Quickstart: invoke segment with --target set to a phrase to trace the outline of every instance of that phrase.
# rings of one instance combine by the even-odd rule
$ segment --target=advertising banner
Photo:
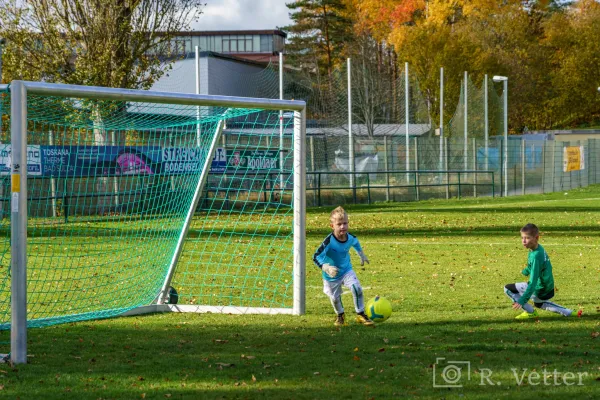
[[[244,150],[240,151],[228,151],[227,154],[229,162],[229,167],[238,170],[247,171],[278,170],[280,161],[279,158],[279,151],[275,150]]]
[[[563,149],[563,172],[577,171],[585,169],[584,150],[583,146],[568,146]]]
[[[27,171],[29,176],[40,176],[42,173],[42,163],[40,146],[32,145],[27,147]],[[0,175],[11,175],[11,169],[12,159],[11,152],[11,144],[0,144]]]
[[[123,176],[136,175],[179,175],[197,173],[201,170],[206,155],[205,151],[191,148],[165,148],[158,146],[28,146],[27,162],[28,166],[28,176],[59,177]],[[0,175],[9,175],[11,162],[11,145],[0,144]],[[222,148],[217,148],[212,161],[211,172],[224,172],[226,168],[226,151]]]

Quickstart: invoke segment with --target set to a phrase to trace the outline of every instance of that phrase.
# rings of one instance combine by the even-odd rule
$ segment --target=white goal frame
[[[253,108],[265,110],[294,111],[293,146],[293,304],[293,308],[269,308],[218,306],[175,305],[163,304],[183,243],[204,186],[217,140],[222,130],[222,121],[218,126],[190,208],[167,276],[154,304],[134,309],[121,315],[135,315],[154,312],[204,312],[274,314],[286,314],[301,315],[305,313],[305,267],[306,259],[305,226],[306,209],[305,190],[306,173],[305,169],[306,105],[304,101],[283,100],[144,91],[139,90],[21,81],[17,80],[8,85],[0,85],[0,89],[10,88],[11,98],[11,143],[12,149],[11,186],[11,360],[14,364],[27,363],[27,223],[28,219],[27,200],[27,100],[29,94],[49,96],[181,105]]]

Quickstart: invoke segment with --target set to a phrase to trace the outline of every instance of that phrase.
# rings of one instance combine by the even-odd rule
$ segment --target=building
[[[278,54],[284,51],[285,40],[287,36],[286,33],[280,30],[240,30],[238,31],[200,31],[180,32],[176,33],[176,37],[173,42],[172,49],[175,54],[187,54],[194,53],[196,45],[203,52],[212,52],[219,53],[243,59],[260,62],[267,63],[274,61],[278,61]]]

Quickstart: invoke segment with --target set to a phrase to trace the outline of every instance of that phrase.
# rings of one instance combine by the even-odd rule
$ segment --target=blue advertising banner
[[[161,155],[161,162],[164,174],[173,175],[184,174],[201,170],[205,159],[206,152],[200,149],[186,148],[162,148]],[[224,172],[226,168],[226,151],[222,148],[216,148],[212,162],[210,172]]]
[[[159,173],[161,148],[157,146],[77,146],[41,146],[42,163],[42,176],[67,177],[110,176],[143,175],[151,175]]]
[[[165,148],[158,146],[28,146],[27,165],[28,163],[28,176],[55,177],[125,176],[134,175],[179,175],[199,172],[203,165],[206,153],[202,150],[189,148]],[[11,162],[11,145],[0,145],[0,175],[9,175]],[[217,148],[211,164],[211,172],[225,172],[227,165],[226,151],[222,148]]]

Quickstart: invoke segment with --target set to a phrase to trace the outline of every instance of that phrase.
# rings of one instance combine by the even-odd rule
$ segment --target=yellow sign
[[[11,177],[11,190],[13,193],[18,192],[20,192],[20,174],[12,174]]]
[[[577,171],[585,169],[584,155],[583,146],[570,146],[564,147],[563,154],[563,172]]]

